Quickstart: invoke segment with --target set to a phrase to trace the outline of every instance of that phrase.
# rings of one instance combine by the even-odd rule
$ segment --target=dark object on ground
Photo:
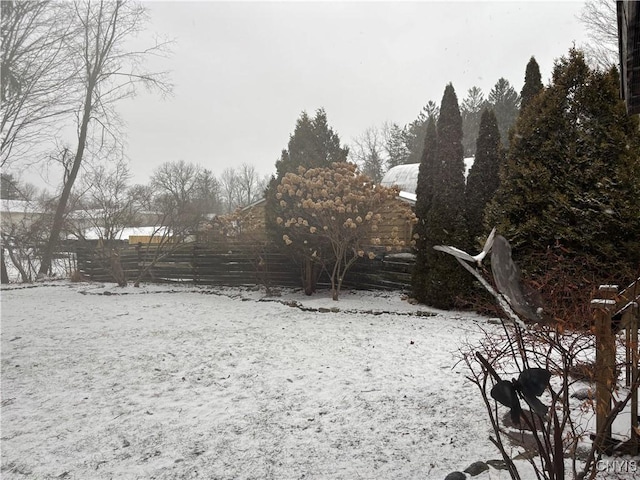
[[[464,470],[464,471],[473,477],[478,475],[489,469],[489,467],[486,462],[478,461],[473,463],[468,467]]]
[[[532,368],[526,369],[520,374],[518,381],[520,391],[529,405],[539,416],[543,417],[547,413],[548,407],[541,402],[537,397],[541,395],[548,385],[551,377],[551,373],[548,370],[540,368]]]
[[[522,396],[533,411],[542,418],[547,413],[548,407],[541,402],[537,397],[543,393],[549,383],[551,376],[550,372],[545,369],[539,368],[530,368],[522,371],[517,380],[513,379],[511,382],[504,380],[500,380],[492,389],[490,393],[493,398],[500,403],[510,409],[511,419],[515,425],[519,425],[522,409],[518,397],[518,393]]]
[[[464,473],[456,471],[451,473],[446,476],[444,480],[466,480],[466,476]]]
[[[507,470],[508,468],[504,460],[488,460],[486,463],[490,466],[498,470]]]
[[[500,380],[492,389],[490,393],[493,398],[503,405],[509,408],[512,421],[517,425],[520,423],[521,408],[517,393],[512,382],[505,380]]]
[[[594,395],[590,388],[583,388],[579,390],[578,390],[571,395],[571,398],[575,398],[582,401],[587,400],[593,399]]]

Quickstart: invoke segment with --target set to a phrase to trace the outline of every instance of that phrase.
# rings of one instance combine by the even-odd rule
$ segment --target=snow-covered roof
[[[130,237],[135,236],[165,236],[167,232],[167,227],[157,227],[149,226],[147,227],[125,227],[118,235],[118,240],[126,240]],[[84,239],[89,240],[97,240],[104,237],[104,230],[101,228],[92,228],[84,230],[83,235]]]
[[[416,163],[414,164],[406,164],[393,167],[387,171],[381,181],[381,185],[388,187],[391,187],[395,185],[399,187],[401,191],[415,193],[417,188],[417,182],[418,172],[420,164]]]
[[[398,198],[409,203],[414,204],[415,204],[417,199],[417,195],[414,193],[404,191],[400,191],[398,195]]]
[[[257,206],[266,202],[266,196],[265,198],[264,196],[260,198],[251,203],[250,204],[243,207],[242,206],[242,211],[246,211],[251,209]]]
[[[416,193],[419,168],[420,164],[418,163],[395,166],[388,170],[381,181],[381,185],[389,187],[396,185],[400,188],[401,191],[412,193]],[[466,177],[474,161],[474,157],[464,158],[465,168],[465,177]]]
[[[2,199],[0,203],[1,213],[42,213],[43,209],[38,205],[34,202],[19,200]]]

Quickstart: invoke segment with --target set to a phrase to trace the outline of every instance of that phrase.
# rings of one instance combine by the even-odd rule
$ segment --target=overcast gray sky
[[[150,16],[148,31],[176,39],[171,58],[155,60],[151,67],[171,70],[175,96],[163,101],[158,96],[143,94],[118,106],[127,127],[127,151],[135,183],[146,183],[154,169],[163,162],[181,159],[201,164],[219,176],[224,169],[250,163],[263,175],[275,172],[275,164],[303,109],[311,114],[319,107],[325,108],[330,125],[346,145],[368,128],[389,121],[403,125],[413,121],[429,99],[439,104],[446,85],[451,81],[461,103],[470,87],[479,86],[486,96],[500,77],[506,78],[519,93],[522,88],[526,64],[533,54],[540,65],[543,83],[549,83],[554,60],[568,53],[569,47],[585,42],[584,27],[577,18],[584,2],[539,1],[463,2],[274,2],[146,2]]]

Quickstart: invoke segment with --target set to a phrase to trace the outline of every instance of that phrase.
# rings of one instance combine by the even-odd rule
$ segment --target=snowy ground
[[[465,378],[467,366],[459,362],[458,350],[463,342],[475,342],[483,329],[498,328],[475,314],[430,311],[428,317],[424,306],[410,305],[396,293],[344,292],[340,302],[333,302],[327,292],[310,297],[294,292],[268,298],[260,290],[159,286],[121,288],[99,284],[74,284],[63,281],[39,286],[13,286],[2,289],[2,391],[1,395],[2,479],[442,479],[453,470],[462,470],[473,462],[500,458],[488,437],[491,429],[477,388]],[[474,479],[508,479],[506,472],[492,469]]]

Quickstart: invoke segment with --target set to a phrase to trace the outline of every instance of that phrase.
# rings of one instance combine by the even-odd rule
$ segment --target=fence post
[[[611,310],[616,304],[614,299],[618,291],[618,287],[613,285],[600,285],[596,299],[591,300],[591,306],[594,314],[596,345],[596,365],[595,372],[596,394],[596,437],[594,441],[598,450],[602,452],[606,449],[606,440],[611,439],[611,425],[606,425],[611,409],[612,392],[615,378],[615,365],[616,357],[615,338],[613,334],[611,322]]]
[[[639,375],[638,364],[639,349],[638,340],[638,321],[639,307],[637,302],[631,302],[627,308],[624,314],[627,326],[628,337],[629,341],[625,347],[628,354],[630,351],[631,363],[631,382],[630,384],[633,389],[631,393],[631,430],[630,434],[631,440],[632,454],[637,456],[640,437],[638,427],[638,379]]]
[[[137,256],[137,272],[136,277],[137,277],[136,281],[142,281],[141,274],[144,268],[144,266],[141,267],[143,261],[142,256],[142,243],[138,242],[135,247],[136,252]]]
[[[197,244],[192,245],[191,258],[191,263],[193,282],[196,285],[198,285],[200,280],[199,271],[198,265]]]

